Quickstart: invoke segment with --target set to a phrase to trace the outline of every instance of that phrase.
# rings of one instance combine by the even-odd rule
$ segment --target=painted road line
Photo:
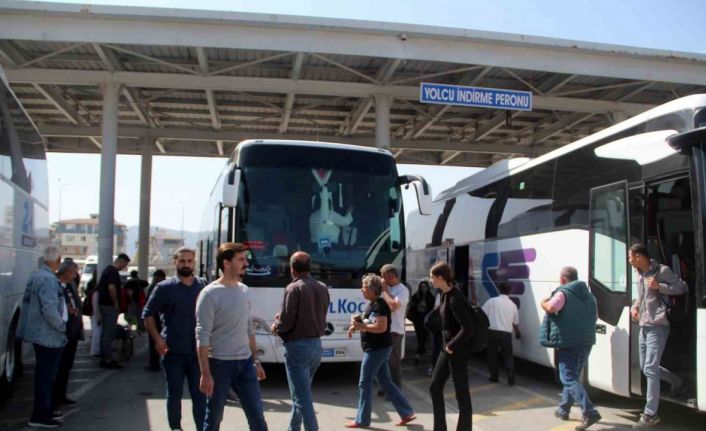
[[[546,402],[542,397],[537,396],[528,399],[488,409],[473,415],[473,423],[484,420],[512,413],[519,409],[524,409],[537,406],[543,404]]]

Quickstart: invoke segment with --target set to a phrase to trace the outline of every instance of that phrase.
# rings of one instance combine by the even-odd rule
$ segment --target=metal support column
[[[100,275],[103,269],[112,262],[114,250],[114,211],[117,146],[118,110],[118,100],[119,84],[114,82],[107,82],[102,85],[103,95],[101,164],[100,179],[99,205],[98,242],[98,274]]]
[[[141,178],[140,197],[138,247],[138,271],[141,278],[147,280],[149,276],[149,249],[151,197],[151,190],[153,143],[152,138],[145,136],[142,140],[141,165]]]
[[[390,116],[391,96],[387,95],[375,95],[375,118],[376,122],[375,127],[375,141],[376,147],[389,150],[390,148]]]

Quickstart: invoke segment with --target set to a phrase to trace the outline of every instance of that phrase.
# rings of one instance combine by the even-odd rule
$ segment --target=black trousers
[[[53,406],[55,409],[59,407],[59,403],[65,399],[66,395],[69,377],[69,374],[73,366],[76,354],[78,342],[78,338],[72,338],[74,339],[69,339],[62,352],[60,362],[56,379],[52,387],[52,398]]]
[[[498,368],[498,355],[502,356],[509,380],[514,380],[514,364],[512,340],[512,333],[503,331],[489,330],[487,341],[487,358],[489,374],[492,379],[497,380],[499,375]]]
[[[459,410],[459,416],[456,431],[468,431],[472,430],[472,404],[468,381],[467,365],[469,356],[469,352],[462,350],[457,351],[450,355],[444,350],[442,350],[432,373],[432,378],[429,390],[432,399],[434,422],[433,431],[447,431],[444,396],[443,392],[445,384],[451,374],[452,375],[456,398]]]

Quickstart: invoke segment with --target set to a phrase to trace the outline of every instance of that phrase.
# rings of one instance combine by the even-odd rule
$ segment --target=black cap
[[[153,277],[157,277],[166,278],[166,276],[165,272],[161,269],[154,270]]]

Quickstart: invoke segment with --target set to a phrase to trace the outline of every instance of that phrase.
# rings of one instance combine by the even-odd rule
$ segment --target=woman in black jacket
[[[472,407],[467,374],[467,364],[470,353],[469,345],[473,329],[466,296],[454,285],[451,268],[446,262],[439,262],[430,269],[430,278],[434,287],[442,292],[441,302],[439,310],[441,315],[444,346],[432,373],[432,379],[429,390],[432,398],[434,419],[434,431],[447,431],[443,390],[447,379],[452,375],[459,412],[456,431],[468,431],[472,429]]]

